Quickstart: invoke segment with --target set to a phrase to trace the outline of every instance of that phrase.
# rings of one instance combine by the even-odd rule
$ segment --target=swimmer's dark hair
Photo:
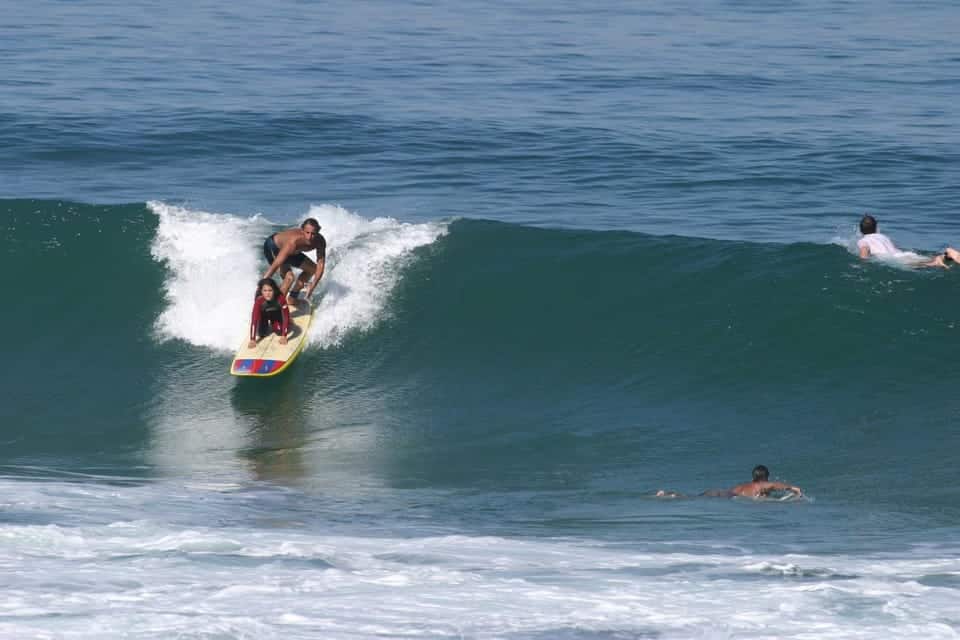
[[[862,217],[859,226],[861,233],[865,235],[869,234],[876,233],[877,229],[877,220],[872,216],[868,214]]]
[[[281,291],[279,287],[275,281],[271,278],[265,278],[260,280],[257,284],[256,296],[259,296],[263,286],[266,285],[271,287],[273,291],[274,296],[274,300],[278,301],[281,295]]]
[[[318,230],[322,229],[320,223],[314,218],[307,218],[301,225],[301,229],[305,229],[308,226],[313,226]]]
[[[768,468],[763,465],[757,465],[752,472],[752,478],[754,482],[768,481],[769,477],[769,472]]]

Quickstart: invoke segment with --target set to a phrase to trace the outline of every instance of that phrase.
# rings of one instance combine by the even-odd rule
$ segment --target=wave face
[[[398,353],[392,360],[397,378],[418,374],[416,396],[431,406],[429,426],[410,438],[437,452],[434,468],[421,473],[427,481],[473,482],[476,475],[517,488],[558,482],[557,476],[604,485],[643,487],[672,481],[690,492],[717,482],[717,473],[738,478],[759,459],[775,459],[785,477],[803,477],[851,500],[902,506],[922,504],[955,511],[936,484],[949,481],[949,466],[938,452],[946,442],[957,444],[958,432],[952,422],[958,408],[950,364],[958,353],[956,313],[946,301],[957,288],[956,273],[922,272],[861,262],[841,246],[812,244],[770,245],[633,234],[542,230],[485,222],[462,221],[405,275],[397,301],[398,325],[374,338]]]
[[[289,377],[261,393],[224,375],[232,351],[244,333],[252,287],[262,267],[258,243],[278,225],[266,219],[190,210],[161,203],[102,207],[49,201],[5,201],[2,208],[9,241],[2,261],[28,314],[4,314],[4,331],[14,342],[7,417],[29,427],[5,454],[12,460],[85,450],[88,464],[109,466],[112,459],[93,452],[108,450],[175,473],[188,456],[202,466],[211,461],[179,447],[154,456],[161,425],[269,419],[272,406],[313,401],[324,408],[295,410],[302,438],[348,423],[364,432],[354,453],[368,457],[358,472],[398,486],[550,487],[562,481],[636,489],[669,483],[689,492],[736,477],[760,460],[775,461],[781,475],[822,483],[826,492],[843,480],[845,500],[956,512],[941,490],[951,471],[939,454],[957,443],[951,364],[958,354],[955,313],[949,302],[957,286],[955,272],[914,271],[860,262],[840,245],[776,245],[614,232],[550,230],[471,219],[408,225],[391,219],[368,219],[333,205],[314,206],[306,213],[320,219],[331,248],[307,351]],[[223,428],[224,448],[236,439]]]

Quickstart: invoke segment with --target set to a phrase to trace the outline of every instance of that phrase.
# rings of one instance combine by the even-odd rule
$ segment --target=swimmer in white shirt
[[[857,243],[860,258],[865,259],[872,257],[892,259],[920,267],[932,267],[949,268],[948,262],[960,262],[960,252],[951,247],[947,247],[943,253],[930,258],[913,252],[899,250],[887,236],[877,231],[877,221],[872,215],[864,215],[860,222],[860,230],[863,236]]]

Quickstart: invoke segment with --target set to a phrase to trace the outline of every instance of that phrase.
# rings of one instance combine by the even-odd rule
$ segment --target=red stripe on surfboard
[[[236,359],[233,364],[233,372],[248,375],[267,375],[275,372],[284,366],[288,361],[284,360],[262,359]]]

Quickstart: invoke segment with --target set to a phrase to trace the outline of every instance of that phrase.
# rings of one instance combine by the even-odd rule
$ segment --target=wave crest
[[[159,223],[151,249],[153,257],[167,266],[168,272],[164,285],[167,306],[155,323],[156,334],[160,340],[180,339],[194,345],[232,352],[245,334],[256,281],[264,267],[259,246],[265,236],[281,227],[260,215],[245,217],[200,211],[153,201],[146,206],[158,217]],[[368,329],[384,316],[390,294],[399,280],[403,264],[417,247],[429,244],[446,233],[446,226],[440,223],[408,224],[389,218],[366,219],[339,206],[324,204],[310,207],[309,216],[318,219],[328,243],[326,273],[315,293],[316,315],[308,338],[310,344],[328,347],[336,344],[352,331]]]

